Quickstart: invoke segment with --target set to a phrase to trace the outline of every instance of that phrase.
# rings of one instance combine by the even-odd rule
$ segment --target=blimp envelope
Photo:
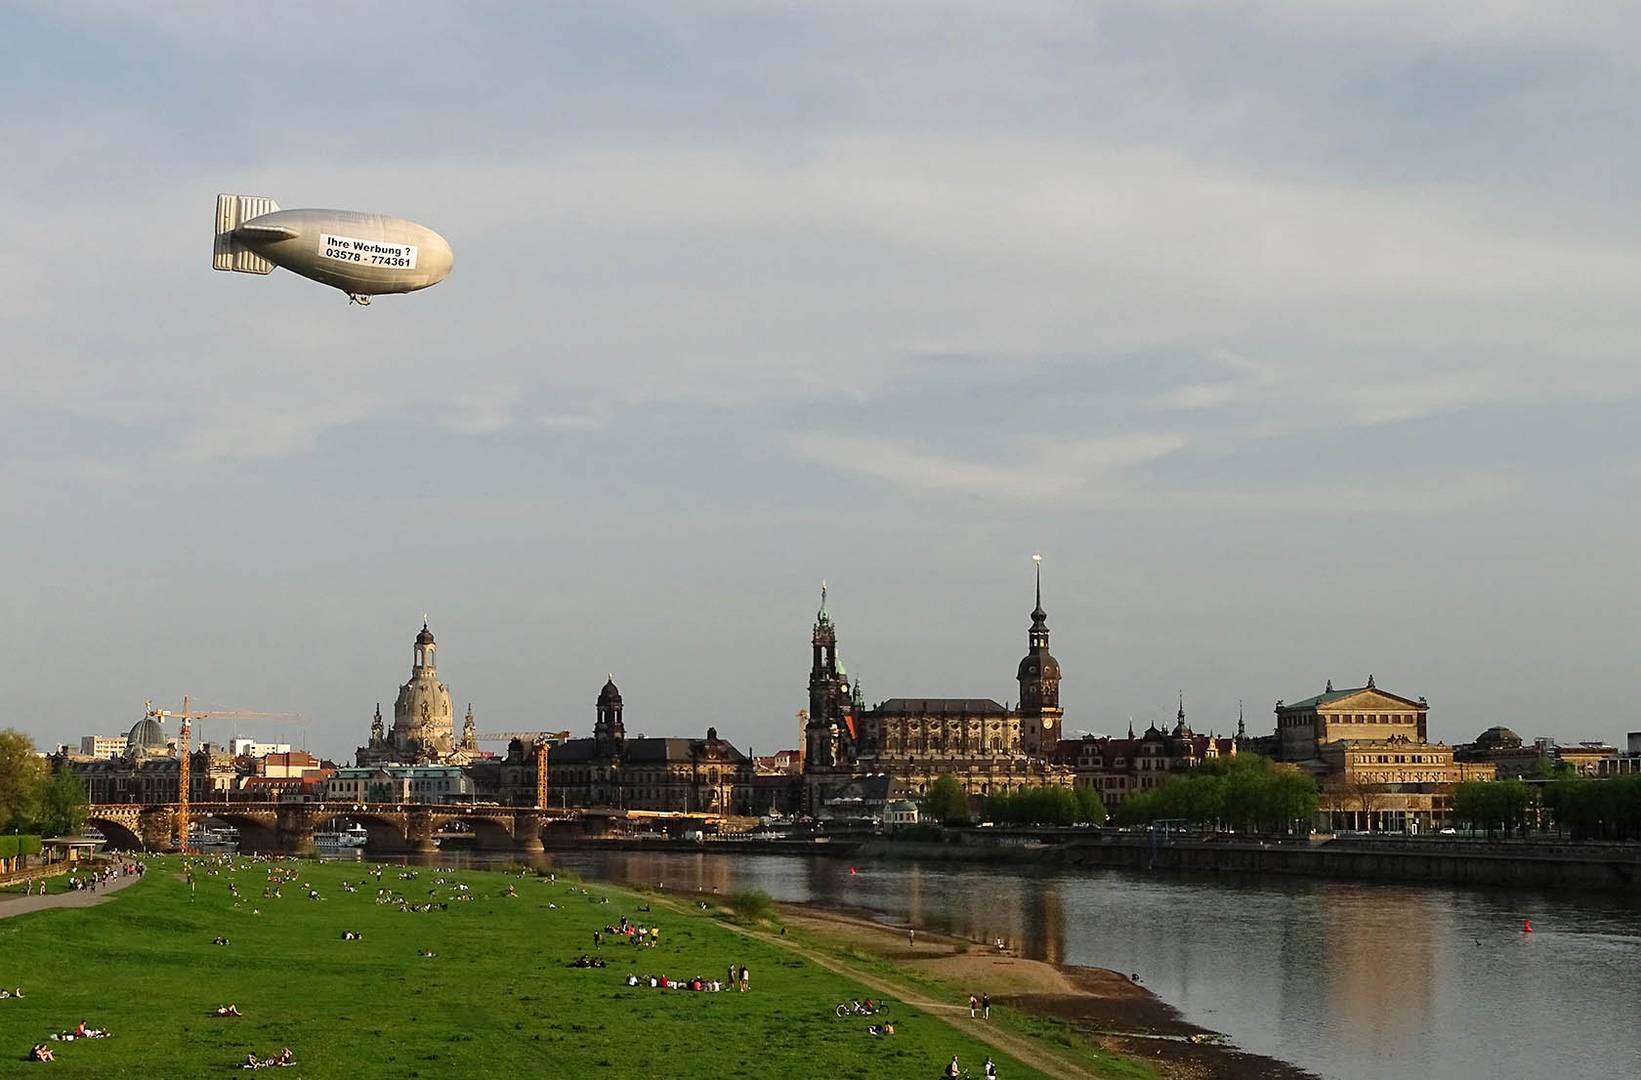
[[[352,300],[364,304],[374,295],[417,291],[440,282],[450,271],[454,262],[450,247],[441,235],[426,227],[397,217],[351,211],[312,209],[282,210],[268,197],[222,194],[217,197],[213,258],[214,270],[267,275],[276,266],[346,292]]]

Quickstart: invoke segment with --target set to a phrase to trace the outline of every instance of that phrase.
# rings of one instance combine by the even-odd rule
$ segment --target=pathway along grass
[[[1044,1077],[971,1036],[906,1006],[894,1009],[895,1037],[872,1038],[866,1019],[836,1019],[833,1005],[868,993],[858,984],[769,943],[746,939],[704,911],[684,913],[624,889],[487,872],[384,867],[379,885],[368,864],[233,860],[233,869],[196,867],[194,897],[175,857],[151,860],[147,877],[93,908],[46,911],[0,921],[0,987],[23,986],[26,997],[0,1001],[0,1076],[183,1077],[235,1074],[248,1052],[265,1059],[289,1045],[297,1063],[280,1078],[511,1076],[878,1078],[934,1079],[954,1052],[975,1075],[988,1052],[1009,1080]],[[749,967],[751,992],[702,993],[624,986],[627,974],[722,979],[730,963]],[[636,948],[621,939],[593,947],[593,932],[624,917],[662,928],[657,948]],[[114,1032],[110,1039],[54,1043],[55,1063],[24,1062],[30,1046],[81,1021]],[[448,903],[448,910],[409,912],[375,902],[379,886],[414,903]],[[294,875],[279,898],[263,897],[269,869]],[[605,957],[603,970],[568,967],[583,952]],[[243,1017],[219,1020],[212,1009],[236,1003]],[[362,941],[342,941],[344,930],[361,932]],[[308,899],[306,881],[324,898]]]

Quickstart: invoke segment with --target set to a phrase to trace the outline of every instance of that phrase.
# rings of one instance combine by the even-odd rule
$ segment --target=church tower
[[[846,693],[846,682],[838,661],[836,632],[826,607],[827,587],[823,581],[821,589],[821,601],[812,634],[812,668],[809,683],[809,719],[806,731],[807,764],[809,768],[830,768],[837,764],[840,721]]]
[[[1059,704],[1060,667],[1049,651],[1049,632],[1041,596],[1041,555],[1033,555],[1036,566],[1036,602],[1028,635],[1028,653],[1020,662],[1017,674],[1020,690],[1021,743],[1024,754],[1044,757],[1053,751],[1059,739],[1060,721],[1063,714]]]
[[[623,703],[619,690],[614,682],[612,672],[596,700],[597,715],[594,732],[596,754],[601,757],[611,757],[620,756],[624,749]]]

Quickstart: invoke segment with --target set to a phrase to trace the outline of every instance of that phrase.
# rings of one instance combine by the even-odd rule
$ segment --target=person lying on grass
[[[218,1017],[240,1017],[242,1014],[234,1003],[215,1008],[214,1015]]]
[[[294,1064],[292,1051],[287,1047],[281,1050],[279,1054],[272,1058],[264,1060],[257,1059],[254,1053],[248,1055],[241,1068],[248,1069],[258,1069],[270,1067],[287,1067]]]
[[[0,988],[0,1000],[12,998],[23,998],[23,993],[20,986],[14,990],[9,991]]]
[[[74,1030],[57,1033],[52,1036],[52,1040],[63,1041],[71,1041],[79,1039],[102,1038],[111,1037],[109,1030],[89,1027],[86,1022],[82,1021]]]

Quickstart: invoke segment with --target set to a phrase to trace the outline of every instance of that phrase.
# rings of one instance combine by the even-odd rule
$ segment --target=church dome
[[[618,688],[613,680],[613,673],[607,680],[598,697],[598,705],[621,704],[621,696]]]
[[[130,729],[127,739],[126,754],[131,755],[139,753],[163,753],[169,749],[163,729],[156,719],[146,716]]]
[[[1493,726],[1482,733],[1475,739],[1475,746],[1480,749],[1519,749],[1523,744],[1521,737],[1511,730],[1502,726]]]
[[[429,629],[428,625],[424,620],[424,624],[417,636],[415,640],[415,644],[420,645],[430,645],[435,644],[435,640]]]

